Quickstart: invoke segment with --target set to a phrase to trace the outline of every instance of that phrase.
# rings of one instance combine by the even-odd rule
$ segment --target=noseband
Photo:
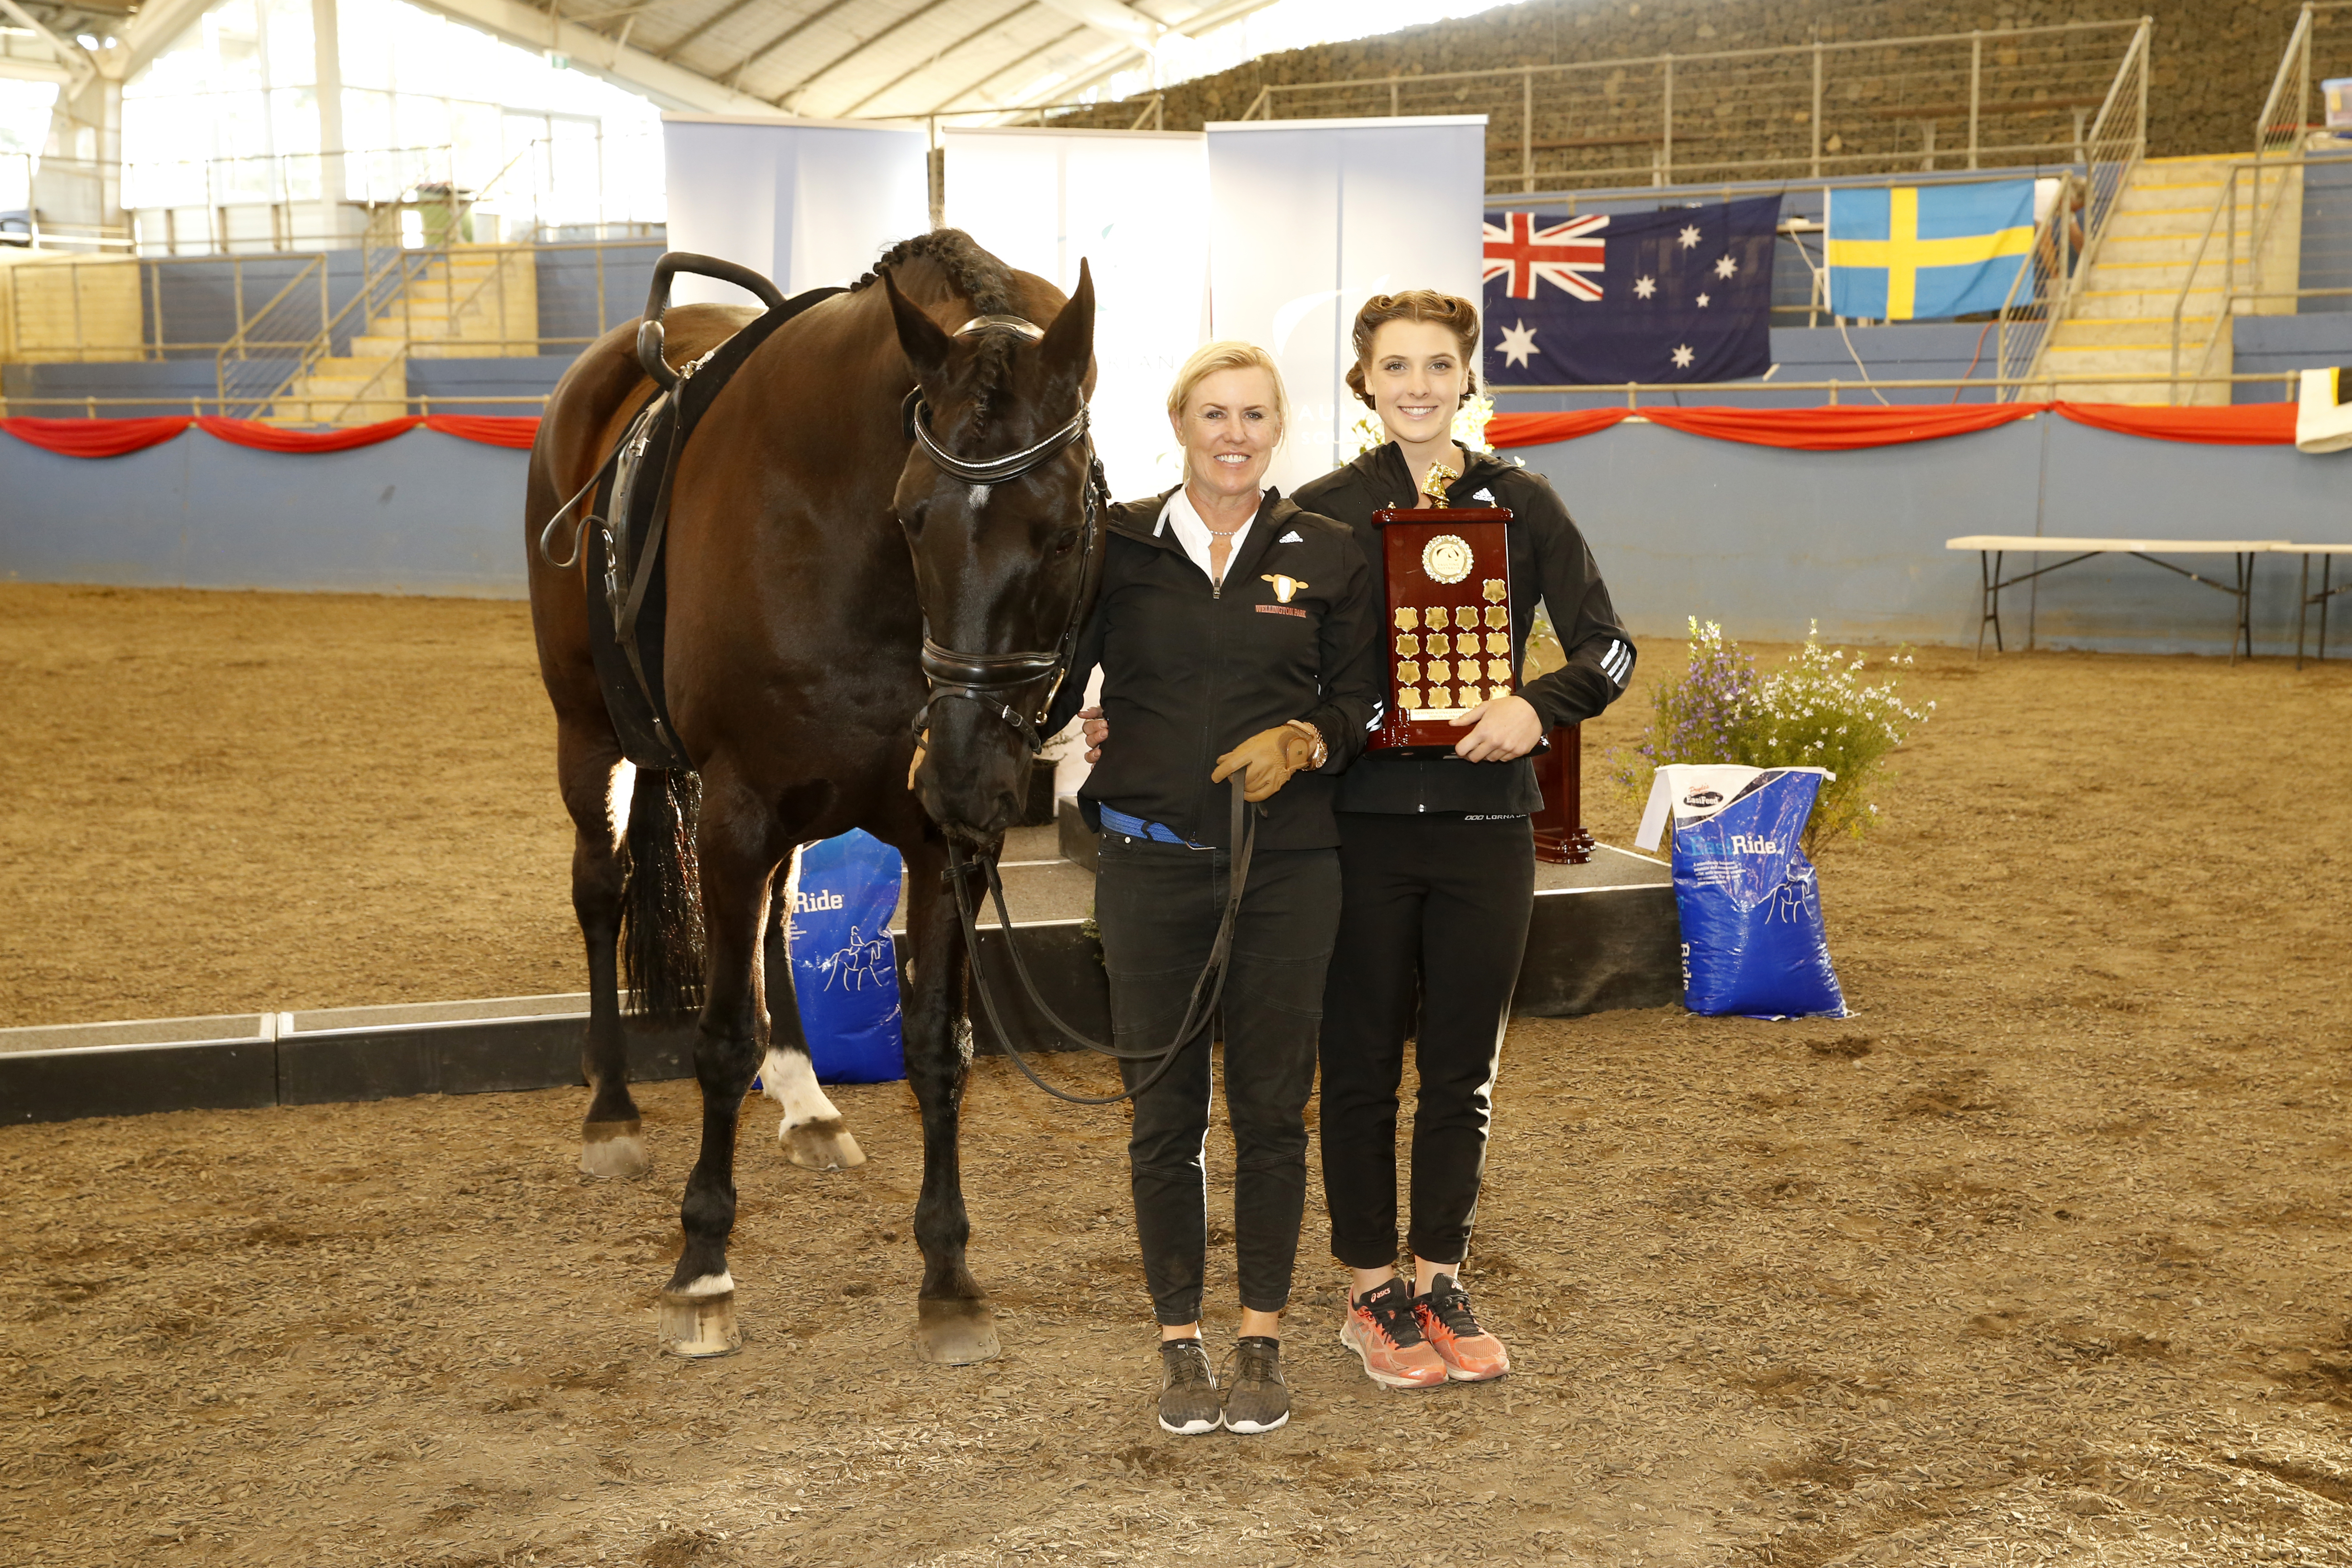
[[[994,486],[1034,473],[1074,444],[1082,444],[1087,469],[1084,489],[1083,544],[1078,591],[1061,637],[1053,651],[967,652],[942,646],[925,632],[919,663],[932,690],[912,722],[919,740],[929,728],[931,708],[945,698],[973,700],[1013,730],[1034,753],[1043,744],[1037,727],[1050,705],[1073,656],[1087,598],[1102,513],[1109,500],[1107,480],[1088,433],[1088,409],[1083,401],[1072,419],[1031,447],[992,458],[970,460],[949,452],[932,433],[919,386],[909,392],[901,409],[906,432],[934,466],[966,483]],[[1017,316],[986,315],[968,322],[953,335],[965,338],[989,332],[1007,333],[1034,342],[1043,338],[1042,329]],[[1033,710],[1016,709],[1012,700],[1024,689],[1042,683],[1045,690]]]

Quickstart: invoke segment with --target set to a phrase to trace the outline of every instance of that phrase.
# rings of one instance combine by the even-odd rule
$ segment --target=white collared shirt
[[[1222,574],[1211,568],[1212,532],[1180,485],[1170,497],[1154,529],[1155,536],[1161,528],[1172,528],[1175,537],[1188,555],[1213,583],[1222,584]],[[1225,564],[1228,573],[1254,521],[1254,518],[1226,538],[1229,548]]]

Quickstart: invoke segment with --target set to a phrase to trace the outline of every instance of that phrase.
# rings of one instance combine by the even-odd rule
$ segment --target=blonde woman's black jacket
[[[1258,806],[1257,846],[1269,849],[1328,848],[1339,843],[1332,803],[1338,776],[1360,752],[1379,703],[1380,666],[1372,638],[1381,612],[1362,551],[1350,529],[1268,490],[1221,585],[1213,585],[1160,518],[1171,491],[1110,510],[1101,587],[1069,672],[1045,724],[1051,734],[1074,718],[1093,668],[1103,670],[1101,701],[1111,735],[1079,795],[1089,826],[1098,827],[1103,805],[1162,824],[1194,843],[1230,847],[1230,785],[1210,782],[1217,758],[1254,734],[1299,718],[1314,723],[1328,742],[1328,760],[1319,772],[1301,771]]]
[[[1634,645],[1619,622],[1591,552],[1545,477],[1485,452],[1468,452],[1465,475],[1449,488],[1449,505],[1468,508],[1500,504],[1515,513],[1507,532],[1514,594],[1511,660],[1517,691],[1535,707],[1547,730],[1593,718],[1622,694],[1634,667]],[[1372,753],[1348,773],[1339,788],[1337,808],[1348,812],[1524,815],[1542,805],[1531,762],[1469,763],[1455,758],[1423,759]],[[1354,530],[1368,563],[1377,615],[1385,612],[1384,559],[1373,511],[1414,504],[1417,485],[1395,443],[1390,442],[1298,489],[1298,505],[1342,521]],[[1525,645],[1540,598],[1568,658],[1565,666],[1532,681],[1521,682]],[[1379,679],[1382,701],[1386,694],[1384,668]]]

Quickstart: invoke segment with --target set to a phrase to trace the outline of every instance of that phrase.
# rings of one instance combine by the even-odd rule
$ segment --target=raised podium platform
[[[237,1109],[576,1085],[588,998],[571,994],[0,1030],[0,1122],[27,1122],[193,1109]],[[1514,1011],[1522,1016],[1556,1016],[1670,1003],[1680,995],[1678,933],[1668,867],[1647,858],[1600,845],[1586,866],[1538,865],[1535,917]],[[1001,862],[1016,940],[1043,994],[1066,1021],[1101,1039],[1109,1034],[1108,987],[1097,942],[1086,931],[1094,900],[1093,842],[1067,800],[1058,823],[1010,833]],[[1036,1049],[1058,1049],[1059,1038],[1033,1015],[1004,959],[992,909],[982,916],[980,950],[1011,1026]],[[645,1081],[690,1075],[693,1028],[631,1024],[633,1074]],[[974,1012],[974,1048],[995,1055],[1003,1049],[983,1013]]]

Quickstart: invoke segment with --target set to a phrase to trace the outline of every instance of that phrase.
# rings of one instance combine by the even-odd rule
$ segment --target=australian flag
[[[1563,218],[1522,211],[1488,213],[1484,225],[1484,295],[1487,382],[1490,385],[1727,381],[1761,375],[1771,366],[1769,328],[1774,244],[1781,201],[1778,194],[1706,205]]]

